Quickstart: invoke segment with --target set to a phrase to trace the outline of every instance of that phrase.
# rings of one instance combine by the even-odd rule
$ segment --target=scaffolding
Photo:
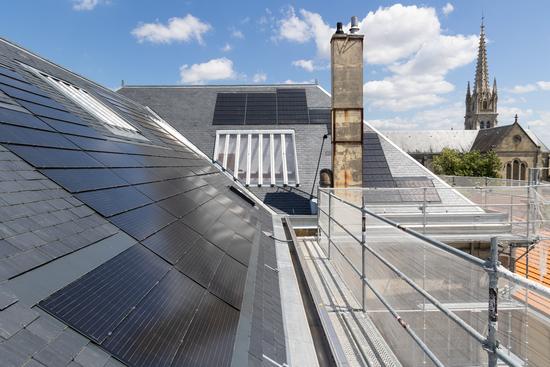
[[[544,285],[549,276],[540,259],[546,260],[549,246],[550,230],[547,226],[550,186],[546,185],[438,188],[431,187],[390,189],[318,189],[317,242],[327,259],[335,268],[395,355],[403,366],[495,366],[502,363],[509,366],[549,366],[550,358],[550,288]],[[543,251],[538,264],[528,264],[532,251]],[[477,252],[465,252],[465,243],[478,243]],[[382,203],[379,198],[394,198],[398,196],[405,200]],[[537,272],[530,272],[530,266],[538,268]],[[436,198],[430,191],[437,190]]]

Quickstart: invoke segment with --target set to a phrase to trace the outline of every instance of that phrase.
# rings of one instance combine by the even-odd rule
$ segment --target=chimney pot
[[[352,16],[351,18],[351,22],[350,33],[353,34],[357,33],[359,30],[358,21],[358,17],[356,16]]]
[[[337,22],[336,33],[337,34],[344,34],[343,27],[343,26],[342,22]]]

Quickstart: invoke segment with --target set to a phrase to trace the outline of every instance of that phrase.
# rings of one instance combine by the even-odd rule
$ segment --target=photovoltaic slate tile
[[[175,221],[176,218],[154,203],[146,206],[139,208],[111,217],[110,221],[118,227],[138,240],[142,240],[158,231],[162,228]]]
[[[196,241],[200,236],[180,221],[177,221],[162,229],[142,242],[144,245],[161,257],[172,264],[174,264],[180,260],[193,246]]]
[[[128,183],[116,175],[111,170],[104,168],[100,168],[96,169],[55,169],[41,170],[46,176],[73,193],[91,190],[94,190],[128,185]]]
[[[109,217],[121,213],[152,203],[150,199],[132,187],[126,186],[128,187],[113,188],[87,192],[74,195],[80,200],[104,216]]]
[[[215,125],[240,125],[244,124],[246,101],[246,93],[218,93],[214,112],[213,123]]]
[[[161,367],[175,365],[172,362],[188,330],[197,309],[203,299],[205,290],[187,277],[177,271],[172,270],[160,282],[106,340],[102,346],[122,361],[129,365],[139,367],[157,366]]]
[[[0,124],[0,142],[10,144],[22,144],[27,145],[49,147],[69,149],[77,149],[77,147],[68,140],[61,134],[54,132],[42,131],[23,127],[4,124]]]
[[[179,349],[172,365],[177,366],[225,367],[230,366],[233,347],[235,340],[235,335],[238,323],[239,312],[213,295],[206,293],[204,299],[195,316],[182,344]]]
[[[71,122],[79,124],[84,124],[84,122],[73,114],[68,112],[44,106],[29,102],[19,100],[18,103],[28,110],[39,116],[46,117],[63,121]]]
[[[10,150],[37,168],[86,168],[103,167],[103,165],[86,153],[81,151],[68,150],[25,146],[7,145],[4,146],[10,149]]]
[[[226,253],[230,255],[235,259],[248,267],[250,255],[252,247],[252,242],[244,238],[238,234],[235,234],[228,242],[226,249],[225,248]]]
[[[175,266],[180,271],[200,284],[204,287],[208,287],[218,267],[223,256],[223,252],[214,245],[203,239],[199,239],[183,257],[179,261]]]
[[[132,310],[141,300],[169,270],[168,264],[141,245],[135,245],[56,293],[39,303],[40,307],[100,344]]]
[[[53,129],[41,120],[38,118],[28,113],[21,112],[8,109],[4,109],[0,108],[0,122],[9,124],[39,129],[44,130],[53,131]]]
[[[240,309],[245,285],[247,269],[246,267],[232,258],[226,255],[224,256],[208,289],[211,292],[237,309]]]
[[[247,93],[246,116],[245,124],[249,125],[258,124],[264,125],[268,124],[273,125],[277,124],[277,116],[276,93]]]
[[[277,88],[277,104],[278,124],[309,124],[309,119],[305,89],[301,88]]]

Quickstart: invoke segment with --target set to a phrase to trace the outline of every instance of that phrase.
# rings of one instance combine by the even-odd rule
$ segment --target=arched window
[[[489,121],[487,121],[486,124],[486,128],[491,128],[491,126]]]
[[[514,180],[518,180],[519,178],[520,164],[519,160],[515,159],[513,162],[512,177]]]
[[[526,163],[522,162],[521,161],[520,168],[520,179],[522,180],[526,180],[526,175],[527,167]]]
[[[506,179],[512,179],[512,163],[510,162],[509,161],[506,165]]]
[[[480,124],[480,129],[484,129],[485,128],[485,124],[484,121],[481,121]]]
[[[487,101],[483,101],[483,108],[485,111],[488,107],[488,105]]]

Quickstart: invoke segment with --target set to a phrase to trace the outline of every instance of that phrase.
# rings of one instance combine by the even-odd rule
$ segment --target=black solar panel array
[[[0,106],[0,143],[6,147],[140,242],[41,302],[41,307],[95,341],[124,362],[132,366],[204,365],[229,366],[243,294],[248,263],[257,227],[257,220],[246,201],[229,191],[228,180],[207,162],[177,143],[146,117],[146,112],[132,108],[130,104],[112,97],[110,103],[117,104],[136,120],[149,137],[152,133],[174,148],[110,140],[93,125],[75,115],[40,89],[28,83],[21,75],[0,66],[0,90],[34,115]],[[152,327],[143,327],[148,321]]]
[[[267,125],[290,124],[326,124],[330,122],[330,109],[308,109],[305,89],[301,88],[277,88],[274,93],[264,92],[234,93],[218,93],[214,112],[213,125]]]

